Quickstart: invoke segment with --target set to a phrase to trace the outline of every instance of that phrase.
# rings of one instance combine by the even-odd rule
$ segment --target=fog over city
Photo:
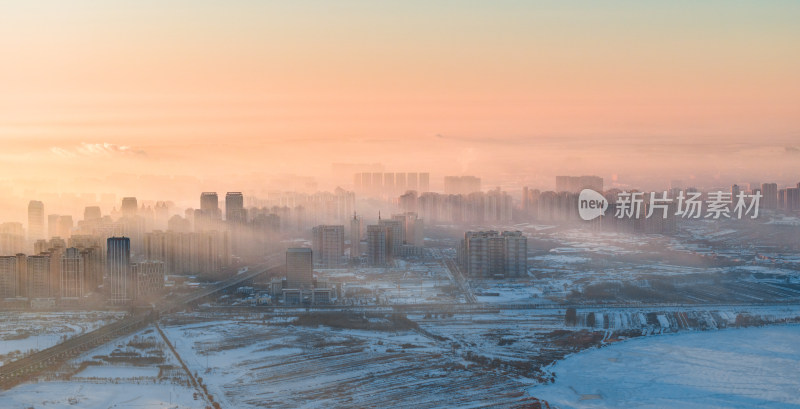
[[[800,3],[794,0],[673,2],[563,0],[326,1],[32,0],[0,3],[0,408],[98,409],[381,408],[775,408],[800,407],[800,55]]]

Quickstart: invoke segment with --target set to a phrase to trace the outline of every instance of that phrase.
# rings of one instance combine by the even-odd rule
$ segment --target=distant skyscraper
[[[112,304],[125,304],[133,299],[135,288],[129,273],[130,267],[130,239],[126,237],[112,237],[107,239],[107,275],[109,279],[109,285],[107,289]]]
[[[799,186],[794,188],[786,188],[784,195],[784,204],[783,208],[789,212],[794,212],[800,209],[800,190]]]
[[[98,220],[102,218],[102,215],[101,210],[99,206],[86,206],[84,212],[84,220],[87,221]]]
[[[351,245],[350,254],[351,258],[356,258],[360,257],[361,253],[360,242],[361,244],[361,219],[354,214],[351,220],[350,225],[350,239]]]
[[[390,219],[380,219],[378,224],[385,227],[388,229],[387,238],[387,247],[390,251],[389,258],[392,258],[400,254],[400,250],[405,241],[405,218],[403,215],[399,215]]]
[[[761,187],[761,192],[763,196],[760,202],[760,206],[765,209],[770,209],[772,210],[777,209],[778,199],[778,188],[776,183],[763,183]]]
[[[201,205],[201,210],[204,218],[209,221],[221,219],[221,212],[219,206],[219,201],[218,196],[216,192],[203,192],[200,199]]]
[[[215,213],[219,210],[219,205],[218,196],[216,192],[202,192],[200,200],[201,208],[204,212]]]
[[[122,200],[121,210],[123,217],[132,217],[137,215],[138,211],[138,203],[136,197],[124,197]]]
[[[51,260],[49,255],[28,256],[26,261],[27,267],[27,272],[28,294],[29,298],[51,298]]]
[[[312,250],[308,248],[289,248],[286,253],[287,285],[291,288],[311,287],[313,278],[313,269]]]
[[[426,172],[424,173],[419,173],[419,191],[420,193],[429,192],[430,190],[430,174]]]
[[[43,239],[45,238],[44,204],[40,201],[33,200],[29,202],[28,209],[28,240],[32,242],[36,240]]]
[[[17,270],[17,256],[0,256],[0,299],[12,298],[18,296],[18,291],[17,287],[18,283]]]
[[[370,266],[386,266],[390,259],[390,251],[388,238],[390,229],[382,225],[369,225],[367,228],[367,259]]]
[[[241,192],[227,192],[225,200],[226,221],[230,223],[237,223],[241,224],[245,222],[246,219],[243,201],[243,196]]]
[[[344,225],[321,225],[313,228],[312,231],[313,255],[314,263],[324,268],[335,268],[342,265],[342,259],[344,255]]]
[[[72,247],[66,249],[65,253],[61,259],[60,294],[61,298],[81,298],[84,294],[85,282],[85,269],[84,260],[80,252],[77,248]]]
[[[403,230],[401,236],[403,240],[403,244],[411,245],[419,247],[424,247],[424,224],[422,219],[418,218],[417,214],[413,212],[406,212],[406,213],[393,216],[393,220],[397,220],[401,225]]]

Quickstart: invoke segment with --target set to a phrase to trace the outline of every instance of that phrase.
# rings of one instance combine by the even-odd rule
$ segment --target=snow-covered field
[[[69,381],[63,382],[48,382],[24,384],[0,395],[0,407],[7,409],[27,409],[31,408],[60,409],[102,409],[110,408],[119,409],[194,409],[203,407],[202,403],[192,398],[195,390],[171,384],[137,383],[89,383]]]
[[[39,382],[26,383],[5,391],[0,391],[0,409],[72,409],[76,408],[99,409],[114,408],[177,409],[204,408],[206,403],[201,396],[196,396],[197,390],[188,386],[187,376],[152,326],[135,333],[118,339],[84,353],[62,366],[56,373],[42,376]]]
[[[551,369],[556,375],[556,383],[533,387],[527,391],[532,396],[545,400],[554,408],[667,408],[779,408],[800,407],[800,333],[800,325],[783,326],[688,333],[640,338],[576,354],[554,365]]]
[[[119,366],[112,366],[90,366],[72,377],[72,379],[81,378],[104,378],[113,379],[118,378],[122,379],[137,378],[156,378],[159,373],[159,369],[156,367]]]
[[[508,406],[519,400],[519,393],[531,382],[524,383],[500,371],[488,370],[463,360],[450,342],[437,340],[413,330],[381,331],[311,327],[265,325],[258,321],[235,320],[164,326],[164,330],[190,369],[199,373],[209,390],[224,407],[237,408],[276,407],[411,407],[415,408],[484,406],[499,403]]]
[[[6,361],[18,359],[26,353],[48,348],[66,339],[91,331],[122,317],[124,313],[120,312],[90,311],[92,312],[6,312],[0,313],[0,366]]]

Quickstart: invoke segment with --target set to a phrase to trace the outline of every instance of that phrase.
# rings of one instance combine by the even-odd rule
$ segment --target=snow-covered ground
[[[72,377],[72,379],[81,378],[104,378],[113,379],[118,378],[122,379],[139,378],[156,378],[159,373],[159,369],[156,367],[119,366],[112,366],[90,366]]]
[[[0,366],[6,361],[18,359],[26,353],[48,348],[64,340],[93,330],[121,318],[125,313],[120,312],[92,311],[88,312],[0,312]]]
[[[556,375],[556,383],[537,386],[527,390],[530,395],[548,401],[553,408],[663,408],[667,407],[694,408],[777,408],[800,407],[800,397],[797,393],[800,388],[800,325],[783,326],[688,333],[640,338],[576,354],[554,365],[551,369]]]
[[[0,392],[0,408],[5,409],[72,409],[76,408],[99,409],[113,408],[180,409],[204,408],[207,404],[195,389],[188,386],[187,376],[152,326],[133,334],[122,337],[101,346],[85,352],[61,367],[57,374],[44,375],[36,382],[19,385],[11,389]],[[121,354],[127,357],[123,359],[111,359]]]
[[[24,384],[0,395],[0,407],[7,409],[26,409],[30,408],[63,409],[73,409],[78,408],[87,409],[100,408],[129,409],[190,409],[203,408],[202,403],[192,398],[195,390],[171,384],[137,383],[90,383],[66,381],[64,382],[48,382]]]
[[[498,371],[490,371],[463,360],[447,341],[440,341],[413,330],[381,331],[312,327],[264,325],[260,319],[251,321],[235,320],[164,326],[164,330],[191,371],[197,372],[212,394],[224,407],[239,408],[272,407],[377,407],[398,406],[419,408],[485,406],[499,403],[508,407],[520,397],[509,393],[519,393],[527,384]]]

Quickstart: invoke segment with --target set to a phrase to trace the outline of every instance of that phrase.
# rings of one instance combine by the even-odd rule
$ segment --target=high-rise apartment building
[[[164,289],[165,267],[165,263],[158,261],[148,261],[144,262],[134,263],[130,265],[130,272],[133,278],[135,285],[134,297],[138,300],[143,300],[158,294]]]
[[[287,284],[289,288],[298,288],[311,287],[313,279],[313,267],[312,250],[308,248],[289,248],[286,252],[286,264]]]
[[[401,214],[393,215],[392,219],[397,221],[401,224],[402,228],[401,236],[403,241],[401,244],[419,247],[424,247],[424,224],[423,220],[419,218],[417,214],[413,212],[408,212]]]
[[[44,206],[41,201],[31,200],[28,205],[28,241],[31,242],[45,238],[45,221]]]
[[[760,207],[764,209],[774,210],[778,208],[778,190],[777,183],[762,183],[761,188],[762,197],[760,200]]]
[[[361,220],[355,213],[350,222],[350,257],[354,259],[359,258],[361,254],[361,232],[362,234]]]
[[[148,261],[161,261],[165,263],[165,273],[170,274],[185,274],[189,273],[202,274],[213,274],[228,266],[231,260],[231,249],[229,237],[227,232],[211,231],[194,232],[176,231],[153,231],[144,235],[143,254]]]
[[[800,187],[791,187],[784,189],[784,200],[783,209],[788,212],[795,212],[800,210]]]
[[[122,199],[121,210],[123,217],[132,217],[138,215],[138,203],[136,197],[125,197]]]
[[[386,241],[388,252],[388,259],[391,260],[395,257],[399,256],[401,252],[401,248],[405,242],[405,221],[404,217],[397,217],[399,218],[385,219],[379,219],[379,225],[387,229]]]
[[[219,201],[218,196],[216,192],[202,192],[200,199],[200,209],[202,212],[203,216],[209,220],[219,220],[221,217],[221,212],[219,206]]]
[[[60,290],[60,298],[65,298],[78,299],[84,296],[85,284],[85,267],[84,260],[79,249],[72,247],[66,249],[64,254],[60,260],[61,265]]]
[[[504,231],[502,235],[505,247],[505,277],[523,277],[527,276],[527,238],[519,231]]]
[[[107,255],[106,259],[107,267],[107,276],[109,280],[107,288],[109,298],[111,303],[116,305],[125,304],[133,300],[135,292],[135,287],[130,272],[130,239],[127,237],[112,237],[107,239]]]
[[[322,225],[312,228],[312,243],[314,264],[326,268],[335,268],[343,265],[344,247],[344,238],[345,234],[343,225]]]
[[[27,269],[28,297],[32,299],[39,298],[46,298],[55,297],[55,293],[51,293],[51,259],[49,255],[28,256],[26,261]]]
[[[102,214],[100,206],[87,206],[84,210],[84,221],[93,221],[98,220],[102,218]]]
[[[246,221],[246,215],[244,207],[244,203],[243,194],[240,192],[227,192],[225,199],[225,207],[226,221],[229,223],[244,224]]]
[[[418,189],[420,193],[429,192],[430,190],[430,174],[426,172],[422,173],[419,173],[419,189]]]
[[[462,241],[458,254],[459,262],[468,274],[473,277],[491,278],[496,277],[524,277],[527,273],[527,238],[520,232],[505,232],[501,234],[496,231],[483,231],[473,232],[465,232],[465,237]]]
[[[390,242],[391,229],[384,225],[378,224],[380,225],[371,225],[367,226],[367,261],[370,266],[381,267],[387,265],[391,260],[391,251]]]
[[[18,277],[17,256],[0,256],[0,299],[13,298],[18,296]]]

